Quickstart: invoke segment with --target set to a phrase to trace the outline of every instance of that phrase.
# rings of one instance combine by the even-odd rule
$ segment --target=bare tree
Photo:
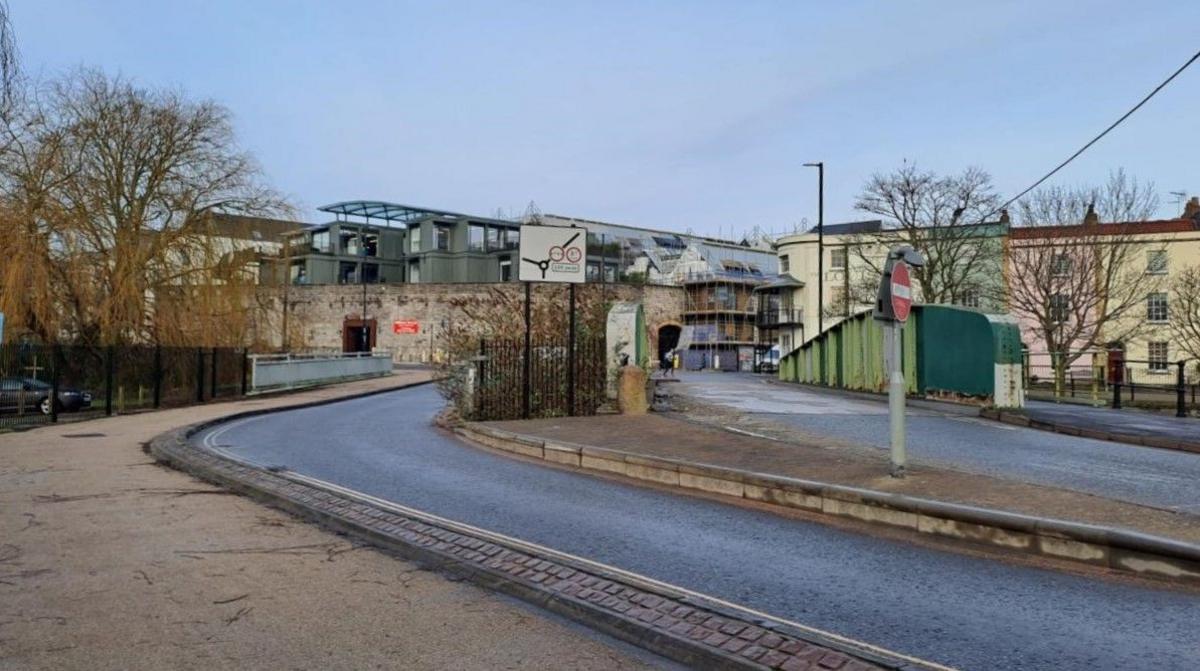
[[[1194,359],[1200,359],[1200,266],[1192,266],[1177,274],[1171,283],[1171,329],[1175,340],[1184,351]]]
[[[100,343],[147,342],[214,345],[239,340],[246,330],[249,276],[237,270],[247,259],[213,231],[211,213],[270,214],[285,206],[274,192],[260,184],[259,170],[249,155],[237,149],[228,112],[212,101],[191,102],[178,93],[148,90],[95,71],[81,70],[36,92],[7,127],[8,143],[0,157],[0,196],[3,202],[0,254],[20,254],[22,270],[6,264],[0,287],[0,309],[18,316],[18,324],[49,340],[67,337]]]
[[[990,175],[979,168],[969,168],[956,175],[941,176],[906,162],[894,172],[872,175],[855,203],[855,209],[884,218],[885,230],[883,235],[868,233],[856,235],[852,245],[853,253],[876,281],[883,268],[886,246],[908,244],[925,256],[925,267],[911,269],[920,300],[927,303],[962,303],[967,297],[979,295],[987,283],[999,276],[1001,249],[1000,233],[992,227],[977,225],[988,215],[994,212],[1000,200],[994,189]],[[874,291],[869,282],[861,283],[852,278],[849,291]],[[873,301],[873,294],[852,297],[855,302],[869,304]]]
[[[1018,204],[1018,228],[1013,229],[1009,257],[1007,298],[1011,311],[1034,325],[1032,336],[1041,340],[1050,356],[1055,378],[1055,394],[1062,394],[1066,372],[1081,356],[1109,342],[1123,342],[1143,328],[1148,294],[1163,288],[1162,276],[1147,272],[1145,249],[1138,241],[1136,223],[1147,219],[1159,206],[1152,186],[1127,177],[1123,171],[1116,171],[1102,187],[1048,187],[1034,192]]]

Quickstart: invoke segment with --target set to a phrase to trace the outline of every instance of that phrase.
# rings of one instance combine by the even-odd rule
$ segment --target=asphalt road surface
[[[1200,514],[1200,455],[1068,436],[990,421],[952,409],[941,412],[909,406],[907,421],[907,445],[910,461],[1035,484],[1048,485],[1135,503]],[[796,428],[809,434],[831,436],[881,450],[889,448],[890,433],[886,402],[796,386],[769,383],[760,376],[708,373],[685,374],[674,391],[733,408],[747,415]]]
[[[707,500],[645,488],[507,458],[468,446],[429,425],[442,403],[435,390],[427,386],[367,398],[242,420],[225,429],[213,441],[234,455],[265,465],[279,466],[418,509],[568,552],[904,653],[967,669],[1196,669],[1200,659],[1200,593],[1170,590],[1122,580],[1101,580],[938,551]]]

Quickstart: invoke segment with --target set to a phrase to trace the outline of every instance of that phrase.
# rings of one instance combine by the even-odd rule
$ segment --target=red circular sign
[[[891,300],[894,317],[898,321],[903,322],[907,320],[911,309],[912,299],[911,281],[907,264],[899,260],[892,268],[891,281]]]

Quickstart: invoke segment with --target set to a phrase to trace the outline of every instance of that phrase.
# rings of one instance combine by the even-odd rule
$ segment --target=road
[[[1200,633],[1193,622],[1200,609],[1200,593],[1173,591],[1122,580],[1100,580],[939,551],[730,505],[523,462],[473,448],[432,427],[430,421],[443,403],[433,388],[423,387],[378,396],[260,417],[217,428],[216,444],[235,455],[264,465],[279,466],[424,511],[547,546],[898,651],[966,669],[1195,669],[1200,655]]]
[[[984,420],[955,408],[938,411],[910,406],[907,421],[907,446],[911,462],[1073,490],[1123,501],[1200,514],[1200,455],[1068,436]],[[693,373],[683,375],[680,384],[672,385],[673,393],[687,394],[706,402],[724,405],[752,417],[795,428],[810,434],[834,437],[878,449],[888,449],[890,433],[885,399],[878,400],[834,392],[768,382],[758,375]]]

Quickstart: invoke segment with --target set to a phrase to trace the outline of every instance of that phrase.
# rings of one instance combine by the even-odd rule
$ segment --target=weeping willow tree
[[[284,202],[261,182],[260,171],[251,157],[237,147],[228,110],[210,101],[191,102],[178,92],[152,90],[90,70],[81,70],[21,95],[6,119],[0,164],[0,311],[6,312],[10,328],[31,333],[47,341],[68,340],[102,344],[141,342],[211,346],[245,344],[257,318],[251,307],[256,267],[253,248],[215,226],[218,215],[268,215],[287,210]]]

